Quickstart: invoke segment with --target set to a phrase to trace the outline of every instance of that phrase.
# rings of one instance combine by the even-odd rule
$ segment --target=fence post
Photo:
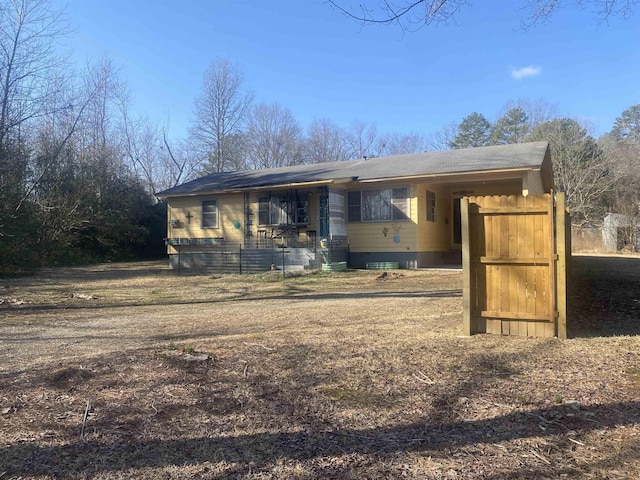
[[[555,224],[556,236],[555,240],[556,246],[557,259],[556,266],[556,299],[558,312],[557,325],[557,335],[559,339],[567,339],[567,259],[566,226],[565,198],[562,192],[556,193],[555,214],[556,226]]]
[[[285,271],[285,248],[283,243],[282,248],[282,264],[283,278],[287,277],[286,276]]]
[[[242,244],[239,244],[239,274],[242,275]]]
[[[469,213],[469,197],[463,197],[460,202],[461,213],[462,247],[463,286],[463,335],[470,336],[473,332],[471,316],[471,274],[470,251]]]

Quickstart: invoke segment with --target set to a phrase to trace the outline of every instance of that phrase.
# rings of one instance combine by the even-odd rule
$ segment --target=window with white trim
[[[218,213],[217,200],[206,200],[202,202],[202,209],[201,224],[202,228],[218,228]]]
[[[408,187],[397,187],[393,188],[370,189],[358,191],[350,191],[347,196],[348,206],[348,222],[367,222],[404,221],[409,220],[410,212],[410,200]]]

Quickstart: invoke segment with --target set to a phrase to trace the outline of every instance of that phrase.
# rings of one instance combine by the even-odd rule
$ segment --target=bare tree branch
[[[167,131],[166,127],[163,131],[163,142],[170,158],[173,163],[178,170],[178,172],[175,176],[171,186],[173,187],[178,185],[182,180],[185,168],[187,162],[186,157],[181,163],[177,161],[173,153],[167,138]]]
[[[468,0],[409,0],[398,3],[388,0],[380,0],[376,6],[370,6],[365,3],[359,5],[360,11],[356,13],[343,7],[335,0],[326,0],[330,5],[340,12],[364,26],[370,24],[386,25],[397,24],[404,30],[413,31],[418,29],[422,26],[449,21],[463,6],[468,4]]]
[[[327,3],[341,13],[362,25],[398,25],[402,30],[414,31],[422,27],[435,23],[448,23],[465,6],[471,4],[466,0],[382,0],[360,3],[357,10],[346,8],[341,0],[327,0]],[[577,0],[570,2],[563,0],[525,0],[521,10],[528,13],[521,23],[522,28],[527,29],[548,21],[559,10],[566,7],[566,3],[573,3],[576,8],[582,8],[591,7],[598,23],[606,22],[613,17],[629,18],[633,13],[633,7],[639,4],[640,0]]]

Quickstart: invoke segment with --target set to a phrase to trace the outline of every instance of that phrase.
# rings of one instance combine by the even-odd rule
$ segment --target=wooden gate
[[[491,333],[511,335],[566,338],[566,262],[571,249],[567,247],[566,227],[570,228],[564,204],[564,194],[558,193],[555,198],[550,194],[534,196],[492,196],[463,198],[461,204],[464,289],[464,333],[468,335],[475,333]]]

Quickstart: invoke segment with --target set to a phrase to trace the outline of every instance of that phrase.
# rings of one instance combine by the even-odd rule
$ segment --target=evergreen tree
[[[518,106],[507,111],[499,118],[495,124],[491,140],[491,143],[496,145],[507,144],[520,143],[524,141],[529,133],[530,127],[527,115],[523,109]]]
[[[623,140],[640,141],[640,104],[630,107],[622,112],[622,114],[615,121],[613,128],[611,132],[611,136],[618,140]]]
[[[452,148],[464,148],[484,146],[489,145],[491,141],[492,127],[488,120],[481,114],[473,112],[462,120],[458,128],[458,132],[453,141],[448,144]]]

